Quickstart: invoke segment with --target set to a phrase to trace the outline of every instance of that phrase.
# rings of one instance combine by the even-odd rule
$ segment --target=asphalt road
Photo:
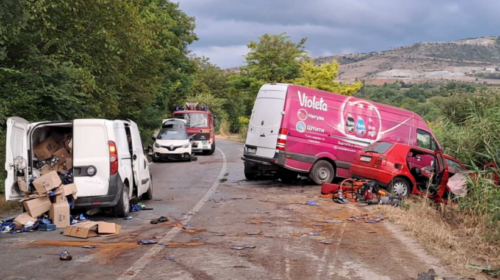
[[[150,166],[154,183],[154,200],[145,202],[152,210],[131,213],[132,220],[119,219],[102,213],[92,216],[90,220],[115,222],[122,225],[122,231],[118,236],[78,239],[64,236],[59,232],[36,232],[17,234],[0,234],[0,279],[230,279],[416,279],[418,274],[434,267],[438,273],[447,273],[437,260],[430,258],[409,238],[400,230],[384,221],[377,223],[349,222],[345,218],[366,214],[372,217],[378,214],[376,210],[351,203],[344,205],[335,204],[330,199],[320,198],[320,188],[305,180],[288,186],[272,180],[248,181],[244,180],[241,144],[218,139],[216,153],[211,156],[200,155],[197,162],[154,163]],[[67,249],[73,256],[72,261],[59,261],[59,254]],[[153,240],[166,245],[138,245],[136,240]],[[169,222],[153,225],[149,221],[162,216],[169,217]],[[305,205],[306,201],[316,201],[320,206]],[[83,249],[82,245],[95,245],[95,249]],[[231,247],[250,246],[242,251]],[[187,225],[194,227],[188,230],[181,228]]]

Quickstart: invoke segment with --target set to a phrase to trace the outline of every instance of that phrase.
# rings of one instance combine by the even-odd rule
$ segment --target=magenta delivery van
[[[361,99],[290,84],[264,84],[258,93],[251,115],[243,155],[245,177],[250,180],[260,174],[275,173],[284,181],[291,181],[297,178],[298,174],[307,174],[317,184],[331,181],[336,177],[350,178],[349,168],[359,150],[373,142],[380,140],[392,141],[433,150],[442,149],[424,120],[416,113],[395,107]]]

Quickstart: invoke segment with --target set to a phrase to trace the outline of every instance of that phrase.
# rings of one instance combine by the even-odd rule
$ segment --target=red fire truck
[[[212,114],[207,106],[201,106],[196,102],[186,102],[186,106],[176,107],[172,117],[187,120],[186,126],[188,135],[195,135],[192,139],[192,148],[193,152],[202,152],[205,154],[210,155],[214,153],[216,148],[215,141],[215,116]]]

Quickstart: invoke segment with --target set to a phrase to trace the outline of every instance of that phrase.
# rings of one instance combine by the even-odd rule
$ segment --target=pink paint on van
[[[353,162],[358,151],[372,142],[379,140],[391,141],[434,150],[440,149],[440,145],[423,119],[416,113],[395,107],[361,99],[295,85],[283,84],[267,84],[261,87],[253,108],[248,130],[243,157],[247,179],[252,179],[260,173],[277,172],[283,181],[289,181],[297,177],[298,173],[307,174],[318,184],[329,182],[335,177],[350,177],[349,167]]]

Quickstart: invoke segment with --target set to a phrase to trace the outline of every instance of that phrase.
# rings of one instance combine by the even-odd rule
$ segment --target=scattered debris
[[[259,232],[248,232],[247,235],[258,235],[261,233]]]
[[[125,216],[124,220],[130,220],[133,218],[130,216],[126,217]]]
[[[81,248],[90,249],[96,248],[96,246],[90,245],[84,245],[86,246],[82,246]]]
[[[68,260],[66,261],[72,260],[72,256],[68,251],[64,251],[64,252],[60,254],[60,260]]]
[[[214,235],[216,236],[224,236],[227,234],[221,233],[217,234]]]
[[[167,257],[164,259],[169,260],[175,260],[175,258],[173,257]]]
[[[269,238],[274,238],[274,236],[272,235],[267,235],[264,237]]]
[[[137,240],[137,243],[140,245],[148,245],[157,244],[158,242],[151,240]]]
[[[378,215],[373,218],[368,217],[368,214],[364,214],[360,216],[352,216],[348,218],[346,218],[347,221],[351,221],[356,222],[362,221],[366,223],[377,223],[384,220],[383,216],[382,215]]]
[[[112,235],[119,234],[121,230],[121,226],[117,224],[113,223],[103,222],[83,222],[75,225],[67,226],[64,231],[63,235],[79,238],[83,238],[94,237],[100,235]]]
[[[325,240],[320,243],[324,244],[328,244],[326,245],[331,244],[334,242],[330,240]]]
[[[271,222],[269,221],[263,221],[260,223],[265,224],[271,224]]]
[[[167,217],[163,216],[161,216],[161,217],[155,220],[153,220],[152,219],[151,224],[156,224],[165,222],[169,221]]]
[[[191,229],[195,229],[195,227],[191,225],[185,225],[187,226],[183,226],[182,229],[187,230]]]
[[[484,273],[491,276],[496,277],[500,276],[500,269],[491,269],[491,267],[484,267],[473,264],[468,264],[468,268],[476,269],[480,270]]]
[[[230,248],[234,250],[238,250],[251,249],[256,248],[256,246],[235,246],[233,247]]]
[[[307,205],[312,206],[319,206],[319,204],[317,202],[313,201],[309,201],[308,200]]]
[[[317,222],[328,223],[343,223],[343,221],[337,220],[325,220],[323,221],[319,221]]]

